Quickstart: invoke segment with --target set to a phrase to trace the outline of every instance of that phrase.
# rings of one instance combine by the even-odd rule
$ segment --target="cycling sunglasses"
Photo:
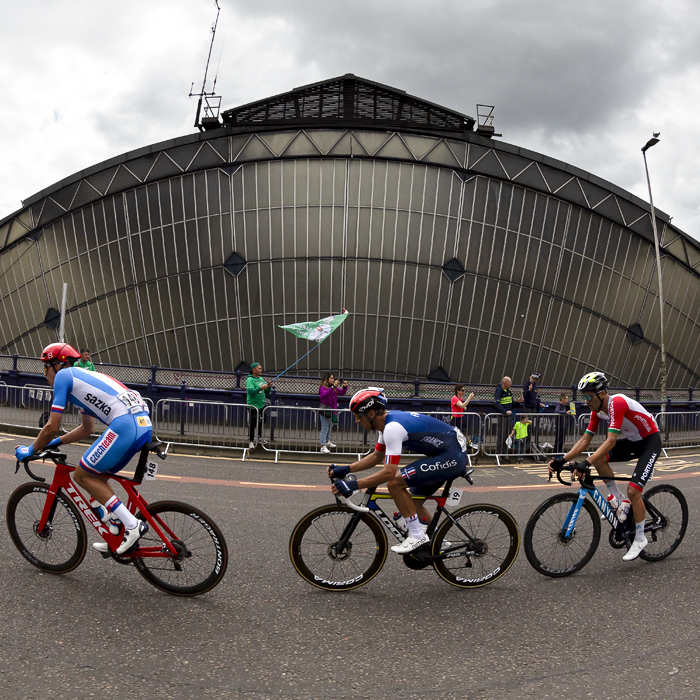
[[[589,402],[593,399],[594,396],[597,396],[597,394],[582,394],[582,399],[583,397],[584,401]]]

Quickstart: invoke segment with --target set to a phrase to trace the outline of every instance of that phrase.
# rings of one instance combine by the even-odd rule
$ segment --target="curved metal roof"
[[[396,160],[430,163],[518,183],[593,211],[631,229],[647,240],[653,240],[649,205],[645,201],[611,183],[567,163],[509,144],[473,133],[474,118],[410,95],[402,90],[347,74],[223,112],[224,127],[147,146],[121,155],[74,174],[24,200],[24,207],[0,221],[0,252],[27,236],[40,234],[41,228],[70,212],[106,196],[164,178],[214,167],[269,158],[320,157],[386,158]],[[700,275],[700,243],[670,223],[670,217],[657,208],[656,214],[663,252],[671,256]],[[424,153],[425,144],[411,146],[409,133],[432,136]],[[310,140],[305,131],[315,127],[320,131],[333,129],[329,137]],[[396,133],[368,135],[367,131],[395,127]],[[269,132],[291,132],[291,137]]]

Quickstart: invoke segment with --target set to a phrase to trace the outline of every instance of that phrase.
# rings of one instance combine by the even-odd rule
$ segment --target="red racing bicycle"
[[[70,572],[80,565],[85,556],[88,542],[84,521],[88,522],[109,546],[109,551],[101,555],[122,564],[133,564],[146,580],[160,590],[178,596],[195,596],[211,590],[221,581],[227,568],[228,552],[223,534],[211,518],[195,507],[175,501],[162,501],[148,504],[136,488],[145,480],[154,478],[158,465],[147,458],[151,452],[165,460],[167,452],[164,443],[155,441],[143,446],[133,480],[116,474],[112,478],[124,488],[128,497],[127,507],[136,517],[148,522],[150,529],[131,550],[121,555],[115,553],[123,539],[123,525],[119,534],[111,534],[108,528],[95,513],[69,476],[76,468],[65,463],[66,455],[52,449],[45,450],[30,458],[17,463],[15,474],[22,464],[33,481],[19,486],[10,497],[6,511],[7,526],[13,542],[23,557],[42,571],[59,574]],[[29,468],[29,461],[48,460],[56,464],[53,479],[49,487],[44,478],[36,475]]]

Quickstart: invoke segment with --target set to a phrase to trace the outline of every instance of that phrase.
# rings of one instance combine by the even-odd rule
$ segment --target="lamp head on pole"
[[[652,137],[645,145],[641,150],[644,153],[650,148],[659,142],[660,139],[658,137],[660,136],[660,132],[654,132]]]

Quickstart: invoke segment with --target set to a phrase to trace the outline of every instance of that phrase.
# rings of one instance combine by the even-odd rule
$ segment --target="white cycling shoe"
[[[422,538],[416,539],[409,535],[402,543],[391,547],[392,551],[398,554],[406,554],[422,546],[430,543],[430,538],[424,534]]]
[[[139,521],[137,527],[130,530],[125,530],[123,541],[116,551],[116,554],[122,555],[134,546],[142,536],[148,532],[149,528],[148,524],[143,521]],[[109,550],[109,545],[105,542],[97,542],[92,545],[93,549],[101,553],[107,553]]]
[[[635,540],[628,551],[623,557],[623,561],[631,561],[637,558],[644,548],[648,545],[648,541],[645,536],[644,539],[640,541]]]

